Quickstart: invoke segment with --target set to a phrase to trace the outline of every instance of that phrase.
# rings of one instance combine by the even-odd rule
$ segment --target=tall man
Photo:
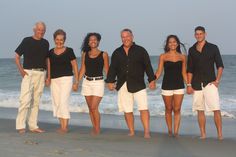
[[[18,114],[16,120],[16,128],[19,133],[25,133],[26,129],[26,121],[28,121],[29,131],[36,133],[41,133],[45,130],[40,129],[37,124],[38,113],[39,107],[39,101],[42,94],[45,82],[46,69],[50,69],[49,62],[48,58],[49,44],[47,40],[43,39],[44,33],[45,35],[46,27],[43,22],[37,22],[33,28],[34,34],[33,36],[24,38],[20,45],[19,45],[15,51],[15,61],[18,69],[22,77],[21,89],[20,98],[20,105],[18,110]],[[20,59],[23,54],[23,67],[21,64]],[[46,83],[50,80],[50,73],[48,70],[48,77]]]
[[[134,37],[132,31],[129,29],[123,29],[121,32],[121,37],[123,45],[118,48],[114,51],[112,55],[111,62],[106,81],[110,90],[114,90],[114,89],[118,90],[118,103],[119,111],[124,113],[126,122],[130,132],[128,136],[134,136],[135,133],[134,128],[134,124],[133,107],[134,101],[136,101],[141,115],[141,119],[144,129],[144,138],[150,138],[150,132],[149,127],[150,119],[148,107],[147,96],[146,88],[144,80],[144,71],[147,74],[149,83],[149,88],[154,90],[155,86],[155,76],[151,65],[149,56],[147,52],[143,47],[136,45],[133,41]],[[116,79],[117,76],[117,82],[115,85]]]
[[[206,41],[206,36],[205,27],[199,26],[195,28],[195,37],[197,41],[189,50],[187,67],[188,79],[187,90],[188,94],[193,94],[193,111],[197,111],[198,115],[198,121],[200,129],[201,135],[201,139],[205,139],[206,137],[205,125],[206,125],[205,111],[214,111],[214,119],[217,130],[218,135],[218,139],[223,139],[222,134],[222,121],[220,108],[218,88],[221,78],[224,66],[222,60],[219,50],[217,46]],[[217,76],[215,73],[214,65],[216,65],[217,71]]]

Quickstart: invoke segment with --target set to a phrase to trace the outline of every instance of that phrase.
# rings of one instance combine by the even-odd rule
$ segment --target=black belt
[[[89,81],[99,80],[103,80],[103,76],[96,77],[92,77],[84,76],[85,79]]]
[[[31,68],[33,69],[28,69],[26,70],[39,71],[45,71],[45,69],[43,68]]]

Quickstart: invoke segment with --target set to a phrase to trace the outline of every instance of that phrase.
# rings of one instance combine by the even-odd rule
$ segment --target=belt
[[[103,76],[93,77],[84,76],[85,79],[89,81],[99,80],[103,80]]]
[[[45,71],[45,69],[43,68],[31,68],[33,69],[28,69],[26,70],[39,71]]]

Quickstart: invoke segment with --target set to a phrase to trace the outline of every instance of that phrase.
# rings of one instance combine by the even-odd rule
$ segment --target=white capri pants
[[[62,76],[64,77],[54,78],[56,79],[51,79],[51,90],[53,109],[53,116],[59,118],[70,119],[69,106],[69,100],[72,88],[73,82],[73,76]]]

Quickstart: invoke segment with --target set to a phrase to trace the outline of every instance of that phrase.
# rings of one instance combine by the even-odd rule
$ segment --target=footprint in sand
[[[38,145],[39,143],[35,141],[31,140],[28,140],[24,141],[24,144],[31,145]]]

